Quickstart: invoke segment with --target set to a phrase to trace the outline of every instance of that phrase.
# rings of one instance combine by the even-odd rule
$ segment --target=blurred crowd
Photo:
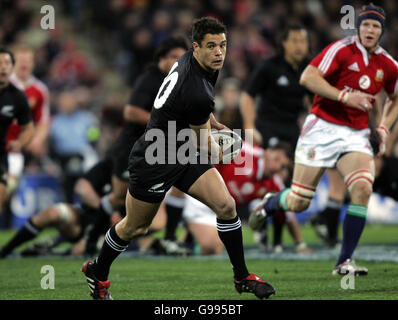
[[[42,1],[14,0],[1,0],[0,5],[0,43],[11,48],[21,43],[34,49],[35,55],[34,74],[48,86],[50,94],[51,127],[47,149],[43,157],[49,161],[32,162],[33,169],[27,163],[26,170],[38,170],[56,173],[61,166],[58,160],[62,158],[63,152],[69,152],[72,147],[74,153],[80,153],[87,166],[103,156],[117,134],[122,124],[122,110],[137,76],[152,62],[154,50],[159,42],[171,35],[183,35],[189,38],[190,27],[193,19],[203,16],[215,16],[228,26],[228,49],[227,58],[217,88],[216,110],[220,121],[233,128],[241,128],[242,124],[239,112],[239,100],[240,94],[252,71],[263,60],[276,54],[279,49],[278,45],[282,30],[287,23],[299,22],[308,29],[310,36],[310,56],[314,55],[331,42],[355,32],[354,30],[342,30],[340,23],[343,15],[340,11],[343,5],[351,5],[358,10],[366,1],[355,1],[297,0],[293,1],[227,0],[69,0],[50,1],[55,9],[55,30],[43,30],[39,27],[42,16],[40,7],[49,3]],[[394,58],[398,58],[398,18],[398,4],[394,1],[372,1],[387,11],[386,29],[381,44]],[[73,121],[88,123],[89,133],[79,137],[66,130],[62,135],[62,126],[69,127],[64,115],[77,114]],[[398,145],[391,144],[389,151],[393,158],[398,159]]]

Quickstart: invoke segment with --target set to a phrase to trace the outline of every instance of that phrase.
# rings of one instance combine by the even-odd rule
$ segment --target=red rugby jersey
[[[234,199],[237,205],[241,205],[249,202],[255,199],[261,198],[268,192],[274,191],[277,192],[284,188],[283,182],[277,175],[269,178],[264,178],[264,169],[265,165],[264,160],[264,150],[260,147],[248,145],[244,141],[241,153],[229,164],[214,165],[222,176],[231,195]],[[245,163],[241,160],[247,157],[252,157],[253,161]],[[236,169],[240,169],[245,168],[244,174],[237,175]]]
[[[28,80],[26,84],[22,83],[16,76],[15,74],[12,74],[10,78],[11,82],[19,89],[23,91],[27,97],[31,110],[34,124],[36,125],[43,122],[48,122],[50,113],[49,98],[49,92],[47,86],[41,81],[33,76]],[[19,125],[15,122],[9,126],[7,134],[7,142],[17,139],[20,131]]]
[[[340,90],[344,90],[348,92],[359,91],[370,94],[375,95],[383,89],[389,94],[395,94],[398,90],[398,64],[383,48],[379,47],[373,54],[369,56],[366,50],[356,36],[350,36],[333,43],[328,46],[311,61],[310,65],[317,67],[323,74],[325,79],[333,86]],[[323,119],[330,122],[351,127],[355,129],[363,129],[368,127],[368,123],[369,113],[350,107],[339,102],[315,95],[311,112]]]

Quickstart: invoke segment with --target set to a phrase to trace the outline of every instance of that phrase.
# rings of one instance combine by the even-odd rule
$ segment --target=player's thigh
[[[236,215],[236,211],[234,199],[231,196],[219,172],[215,168],[211,168],[202,174],[191,186],[188,191],[188,194],[200,201],[212,209],[216,213],[217,217],[227,219],[233,219]]]
[[[299,184],[311,186],[316,188],[325,171],[325,168],[319,167],[314,167],[301,164],[295,164],[294,169],[293,178],[293,182],[295,182]]]
[[[351,196],[353,202],[354,201],[363,200],[367,201],[367,198],[369,198],[372,191],[372,187],[374,179],[375,170],[375,166],[374,162],[373,157],[368,154],[359,152],[350,152],[341,157],[337,164],[337,168],[342,176],[344,177],[344,182]],[[363,199],[357,199],[357,195],[360,198],[365,198]]]
[[[125,203],[126,207],[126,215],[116,226],[117,233],[126,239],[133,237],[138,234],[146,233],[146,232],[157,212],[161,203],[152,203],[143,201],[136,198],[131,195],[130,192],[127,192],[126,197]]]
[[[211,225],[192,222],[193,223],[188,223],[188,228],[194,237],[195,241],[200,245],[201,249],[201,254],[205,255],[208,254],[219,254],[223,253],[224,248],[222,243],[218,235],[216,225]]]
[[[163,200],[155,216],[152,221],[151,225],[151,229],[156,230],[160,230],[164,229],[165,225],[166,225],[167,217],[165,205],[165,203]]]
[[[374,162],[373,157],[365,153],[357,152],[350,152],[341,157],[337,164],[337,168],[340,173],[343,177],[352,172],[358,170],[367,170],[374,174],[375,170]]]
[[[314,167],[301,164],[295,164],[293,176],[292,189],[287,198],[287,203],[290,211],[300,212],[306,209],[309,205],[311,201],[315,194],[316,187],[317,187],[321,178],[325,171],[325,168],[319,167]]]
[[[112,178],[112,192],[114,195],[114,197],[122,201],[124,201],[126,194],[128,188],[129,182],[126,180],[121,179],[115,175],[113,175]]]

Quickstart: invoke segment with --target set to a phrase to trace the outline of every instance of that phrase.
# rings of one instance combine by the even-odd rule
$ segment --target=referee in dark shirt
[[[32,138],[34,133],[34,128],[30,108],[25,94],[10,83],[9,78],[13,70],[15,60],[12,52],[4,48],[0,48],[0,214],[1,214],[3,203],[6,197],[7,175],[8,169],[7,148],[12,151],[16,152],[20,152],[24,146],[28,144]],[[18,139],[11,142],[6,147],[6,136],[9,125],[16,120],[21,128],[21,129]]]
[[[299,85],[300,76],[307,64],[306,57],[308,53],[309,46],[308,35],[306,30],[300,25],[296,24],[287,26],[282,35],[281,48],[281,53],[271,58],[264,61],[254,72],[251,76],[241,98],[240,108],[242,115],[244,125],[244,129],[254,129],[253,138],[254,143],[267,148],[271,138],[275,137],[290,143],[294,148],[299,135],[299,123],[298,125],[299,114],[307,112],[304,102],[304,97],[306,93],[305,88]],[[255,105],[255,98],[260,98],[257,111]]]

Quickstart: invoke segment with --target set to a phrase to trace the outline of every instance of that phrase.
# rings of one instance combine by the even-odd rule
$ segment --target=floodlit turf
[[[207,300],[256,299],[252,294],[238,295],[233,286],[230,262],[225,257],[217,258],[133,258],[121,257],[115,261],[111,271],[111,293],[115,299],[154,300]],[[275,286],[277,293],[271,300],[284,299],[293,300],[334,299],[338,300],[357,299],[361,300],[374,299],[398,299],[398,264],[393,262],[375,262],[358,260],[357,263],[365,265],[369,270],[369,276],[354,278],[355,289],[341,289],[341,277],[335,277],[330,274],[336,260],[282,260],[262,258],[263,259],[247,259],[248,269]],[[90,299],[87,285],[80,269],[84,259],[55,257],[41,258],[13,258],[0,260],[0,300],[13,299],[43,300],[52,299]],[[398,226],[367,226],[360,244],[391,244],[398,243]],[[41,268],[45,265],[52,265],[55,271],[55,289],[41,289],[41,279],[47,274],[41,274]],[[303,234],[308,243],[320,245],[310,227],[303,227]],[[0,232],[0,247],[10,238],[12,232]],[[250,232],[245,228],[245,245],[253,244]],[[292,243],[286,231],[284,237],[286,244]]]
[[[225,260],[209,259],[155,259],[141,258],[135,259],[125,258],[116,260],[113,266],[110,278],[112,285],[111,293],[115,299],[154,300],[170,299],[183,300],[218,299],[222,300],[239,299],[255,299],[254,295],[246,294],[239,295],[233,287],[229,262]],[[253,260],[249,259],[247,264],[251,270],[275,286],[277,293],[272,299],[343,299],[398,299],[398,265],[394,263],[385,263],[365,262],[370,271],[368,276],[354,278],[355,289],[342,290],[341,285],[341,277],[335,277],[331,275],[332,261],[299,261]],[[6,261],[0,261],[2,291],[0,291],[0,299],[90,299],[84,276],[79,270],[83,260],[57,258],[39,259],[10,259]],[[43,265],[53,265],[55,272],[55,289],[49,289],[45,290],[41,288],[41,269]]]

